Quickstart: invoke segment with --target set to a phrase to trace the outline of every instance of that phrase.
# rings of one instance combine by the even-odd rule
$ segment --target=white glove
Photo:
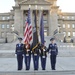
[[[17,57],[16,53],[15,56],[16,57]]]

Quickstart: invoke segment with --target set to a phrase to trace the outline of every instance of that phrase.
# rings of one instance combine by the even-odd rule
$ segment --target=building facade
[[[18,35],[21,36],[23,36],[24,31],[25,27],[25,23],[27,18],[28,13],[29,5],[31,5],[30,11],[31,17],[32,26],[34,26],[34,11],[37,10],[37,20],[38,30],[39,32],[40,20],[42,11],[43,13],[44,21],[43,19],[44,25],[44,32],[45,36],[53,36],[55,31],[57,30],[59,33],[63,33],[65,38],[69,39],[73,38],[75,35],[75,13],[67,13],[63,12],[58,8],[60,7],[56,5],[57,0],[15,0],[15,7],[14,5],[13,10],[10,11],[12,12],[6,13],[0,13],[0,38],[6,38],[8,35],[8,33],[12,33],[13,32]],[[36,6],[37,4],[37,8],[36,10]]]

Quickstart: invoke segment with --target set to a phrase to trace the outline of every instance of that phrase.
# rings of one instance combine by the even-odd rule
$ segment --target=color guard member
[[[16,50],[17,58],[18,66],[18,70],[22,70],[23,64],[23,47],[22,38],[17,38],[19,39],[19,43],[17,44],[16,45]]]
[[[55,44],[55,40],[56,39],[52,38],[50,39],[51,43],[49,44],[48,51],[49,52],[51,53],[50,58],[51,62],[51,66],[52,70],[55,70],[56,60],[56,58],[58,54],[58,48],[56,42]]]

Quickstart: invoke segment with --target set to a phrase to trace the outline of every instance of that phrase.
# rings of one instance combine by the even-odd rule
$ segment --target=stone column
[[[20,36],[23,36],[24,31],[23,30],[23,10],[21,10],[20,13]]]
[[[24,25],[21,25],[23,20],[22,19],[22,12],[19,7],[15,7],[14,20],[14,31],[18,33],[20,36],[21,32],[21,27]]]
[[[50,11],[49,9],[49,21],[50,19],[49,24],[49,36],[53,36],[55,30],[58,29],[58,14],[57,16],[58,7],[57,6],[52,6]]]

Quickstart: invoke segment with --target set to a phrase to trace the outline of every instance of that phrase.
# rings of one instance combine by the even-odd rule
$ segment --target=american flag
[[[30,16],[31,16],[30,12],[30,8],[29,7],[28,14],[27,20],[25,24],[25,25],[24,38],[24,43],[30,44],[32,40],[32,29],[31,20]]]

